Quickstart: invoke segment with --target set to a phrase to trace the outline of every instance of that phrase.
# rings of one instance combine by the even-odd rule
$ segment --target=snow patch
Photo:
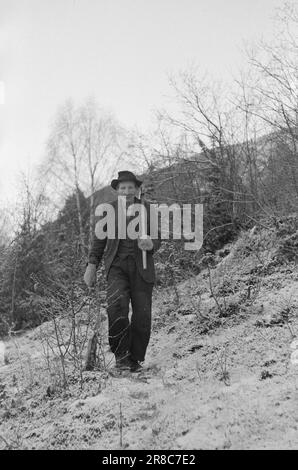
[[[5,345],[3,341],[0,341],[0,366],[6,365],[5,364]]]

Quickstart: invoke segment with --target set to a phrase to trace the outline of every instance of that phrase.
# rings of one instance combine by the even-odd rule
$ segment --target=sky
[[[164,106],[170,93],[168,75],[186,69],[192,64],[196,64],[200,70],[209,72],[213,76],[227,80],[246,64],[242,44],[263,38],[270,39],[273,33],[273,20],[276,8],[283,5],[283,0],[0,0],[0,200],[5,201],[15,197],[17,189],[17,175],[38,163],[44,154],[49,128],[59,105],[71,97],[78,105],[87,97],[94,96],[100,105],[113,112],[123,125],[129,127],[136,126],[144,130],[151,125],[153,110]]]

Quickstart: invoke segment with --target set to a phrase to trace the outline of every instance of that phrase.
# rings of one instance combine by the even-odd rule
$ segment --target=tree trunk
[[[78,184],[76,184],[76,201],[78,217],[79,225],[80,243],[81,247],[81,251],[82,255],[86,255],[86,249],[84,233],[83,227],[82,216],[81,206],[80,197],[80,193]]]

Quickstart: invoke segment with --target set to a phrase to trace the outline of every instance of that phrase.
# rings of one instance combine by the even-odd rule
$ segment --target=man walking
[[[123,171],[118,173],[118,178],[111,181],[111,187],[117,191],[118,196],[117,200],[110,204],[115,208],[115,238],[108,235],[103,239],[99,239],[95,234],[89,255],[87,268],[84,277],[86,283],[90,288],[96,280],[96,271],[104,254],[105,267],[107,279],[107,308],[109,327],[109,342],[111,350],[115,355],[116,367],[122,370],[130,369],[133,373],[141,369],[141,364],[145,359],[146,350],[149,342],[151,330],[151,317],[152,293],[155,280],[155,273],[153,255],[160,246],[160,237],[153,239],[148,235],[131,239],[125,230],[126,237],[119,236],[120,228],[119,214],[124,214],[126,228],[135,215],[129,215],[129,207],[133,204],[140,204],[141,200],[136,197],[142,183],[131,171]],[[147,216],[146,234],[150,233],[150,208],[148,203],[144,202]],[[129,322],[129,307],[130,301],[132,308],[131,322]],[[124,200],[126,203],[125,207],[120,203]]]

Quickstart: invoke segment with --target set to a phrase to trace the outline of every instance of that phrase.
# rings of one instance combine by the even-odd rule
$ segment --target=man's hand
[[[96,265],[94,264],[89,263],[86,269],[84,276],[84,280],[86,284],[88,287],[92,287],[95,283],[96,279]]]
[[[153,242],[149,235],[143,235],[142,237],[138,238],[138,247],[142,250],[149,251],[147,250],[152,250],[154,246],[153,243]]]

